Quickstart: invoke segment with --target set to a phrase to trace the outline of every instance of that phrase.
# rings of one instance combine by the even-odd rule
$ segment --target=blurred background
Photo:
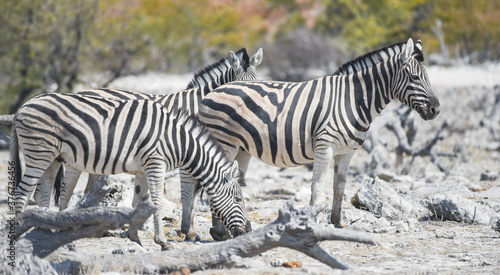
[[[190,73],[227,55],[228,51],[246,47],[251,55],[260,47],[264,47],[264,59],[259,69],[268,79],[298,81],[335,72],[337,66],[368,51],[412,37],[423,41],[427,65],[437,64],[443,66],[497,62],[500,57],[500,1],[488,0],[417,0],[413,1],[393,0],[209,0],[98,0],[76,1],[50,0],[0,1],[0,114],[12,114],[31,96],[45,92],[71,92],[78,88],[113,86],[115,80],[128,76],[156,72],[168,74],[185,74]]]

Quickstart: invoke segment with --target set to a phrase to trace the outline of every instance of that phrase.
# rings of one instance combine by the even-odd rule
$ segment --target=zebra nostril
[[[440,108],[438,107],[434,107],[430,109],[431,113],[435,115],[439,114],[440,112]]]

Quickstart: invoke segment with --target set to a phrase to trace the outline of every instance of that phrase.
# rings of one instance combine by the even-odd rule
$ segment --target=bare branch
[[[203,245],[181,251],[177,250],[162,251],[138,255],[83,255],[75,260],[88,268],[92,267],[103,272],[121,270],[128,270],[141,273],[151,273],[175,271],[186,267],[193,271],[237,264],[238,259],[255,256],[263,252],[276,247],[288,247],[304,253],[324,263],[333,268],[347,269],[347,266],[339,262],[319,247],[319,242],[327,240],[340,240],[376,244],[367,233],[338,229],[328,225],[321,225],[316,222],[316,217],[319,213],[318,209],[324,209],[326,204],[320,207],[307,207],[300,209],[296,209],[292,202],[288,202],[280,211],[279,216],[276,221],[247,234],[222,242]]]

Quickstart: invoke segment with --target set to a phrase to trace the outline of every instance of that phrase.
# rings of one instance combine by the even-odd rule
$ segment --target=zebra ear
[[[412,39],[410,38],[409,38],[407,43],[406,44],[405,50],[401,58],[403,63],[403,64],[407,63],[411,56],[414,50],[414,44]]]
[[[236,71],[240,66],[240,60],[236,54],[232,51],[230,51],[228,55],[227,59],[229,62],[232,68]]]
[[[423,50],[422,43],[422,42],[423,41],[419,40],[415,43],[415,47],[419,49],[421,52]]]
[[[260,48],[259,49],[252,57],[250,61],[250,65],[254,67],[258,66],[262,61],[263,55],[263,50],[264,49]]]
[[[239,174],[240,173],[238,161],[236,160],[235,160],[232,165],[231,168],[230,174],[230,178],[232,179],[236,178]]]

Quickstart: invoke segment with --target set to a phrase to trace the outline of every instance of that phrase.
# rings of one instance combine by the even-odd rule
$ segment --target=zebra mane
[[[236,54],[240,61],[240,68],[241,68],[246,72],[249,67],[250,63],[250,58],[247,52],[246,48],[242,48],[236,52]]]
[[[346,75],[358,72],[373,66],[399,53],[403,52],[406,46],[406,42],[400,42],[379,49],[365,54],[352,60],[345,63],[338,68],[334,75]],[[424,58],[421,50],[419,47],[415,47],[412,55],[419,61],[423,62]]]
[[[194,75],[192,79],[189,83],[186,89],[190,89],[200,87],[200,83],[206,83],[206,79],[213,79],[212,72],[216,69],[220,69],[221,71],[230,70],[232,69],[226,57],[225,57],[213,64],[208,65],[198,70]]]

